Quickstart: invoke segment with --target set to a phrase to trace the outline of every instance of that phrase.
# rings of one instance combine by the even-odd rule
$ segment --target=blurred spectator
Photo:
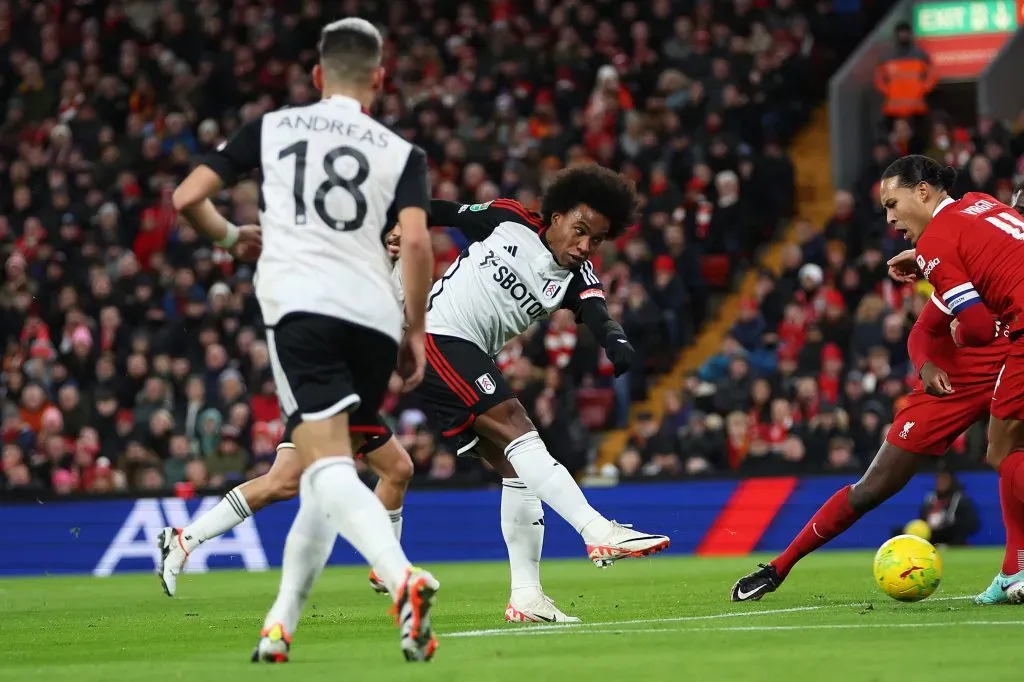
[[[935,490],[926,495],[920,510],[920,518],[926,522],[931,530],[930,540],[935,544],[954,545],[966,545],[968,537],[978,530],[979,522],[973,502],[964,492],[959,482],[953,474],[948,471],[940,471],[936,477]]]

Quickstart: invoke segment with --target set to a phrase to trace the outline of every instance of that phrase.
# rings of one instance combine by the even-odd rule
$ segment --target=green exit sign
[[[1016,4],[1014,0],[977,0],[956,2],[928,2],[917,4],[913,12],[913,29],[916,37],[955,36],[989,33],[1002,33],[1015,31],[1018,26],[1016,11]]]

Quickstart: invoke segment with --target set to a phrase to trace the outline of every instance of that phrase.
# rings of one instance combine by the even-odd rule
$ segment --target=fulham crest
[[[494,381],[489,373],[485,373],[476,379],[475,383],[478,389],[485,395],[493,395],[497,389]]]

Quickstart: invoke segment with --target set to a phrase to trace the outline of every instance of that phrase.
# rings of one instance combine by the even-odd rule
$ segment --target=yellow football
[[[931,543],[915,535],[906,534],[894,537],[884,543],[877,552],[874,559],[873,570],[875,580],[885,593],[898,601],[913,602],[922,600],[933,594],[941,583],[942,571],[942,561],[937,551]]]

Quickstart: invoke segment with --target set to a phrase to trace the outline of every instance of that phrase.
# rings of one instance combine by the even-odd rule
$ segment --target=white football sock
[[[579,532],[588,544],[598,543],[611,531],[612,525],[590,505],[570,473],[549,454],[543,442],[535,430],[512,441],[505,450],[506,456],[515,469],[519,477],[538,498],[548,505]]]
[[[397,540],[401,541],[403,522],[403,508],[401,507],[394,510],[386,510],[391,522],[393,532]]]
[[[355,470],[353,458],[345,456],[334,456],[317,460],[303,472],[300,487],[303,495],[308,496],[326,513],[332,525],[368,562],[393,595],[401,585],[410,564],[393,532],[389,518],[383,504],[359,478]]]
[[[215,506],[183,529],[182,538],[185,549],[190,552],[200,544],[208,539],[222,535],[241,523],[253,514],[239,485],[227,493],[223,499]]]
[[[508,550],[511,574],[511,593],[513,599],[520,596],[529,601],[540,594],[540,562],[542,553],[544,533],[543,508],[539,499],[528,489],[520,478],[505,478],[502,482],[501,513],[501,529]]]
[[[277,597],[264,622],[264,629],[268,629],[279,622],[290,636],[294,634],[305,603],[316,580],[322,572],[335,544],[337,534],[326,515],[310,498],[303,500],[287,536],[283,554],[281,580]]]

